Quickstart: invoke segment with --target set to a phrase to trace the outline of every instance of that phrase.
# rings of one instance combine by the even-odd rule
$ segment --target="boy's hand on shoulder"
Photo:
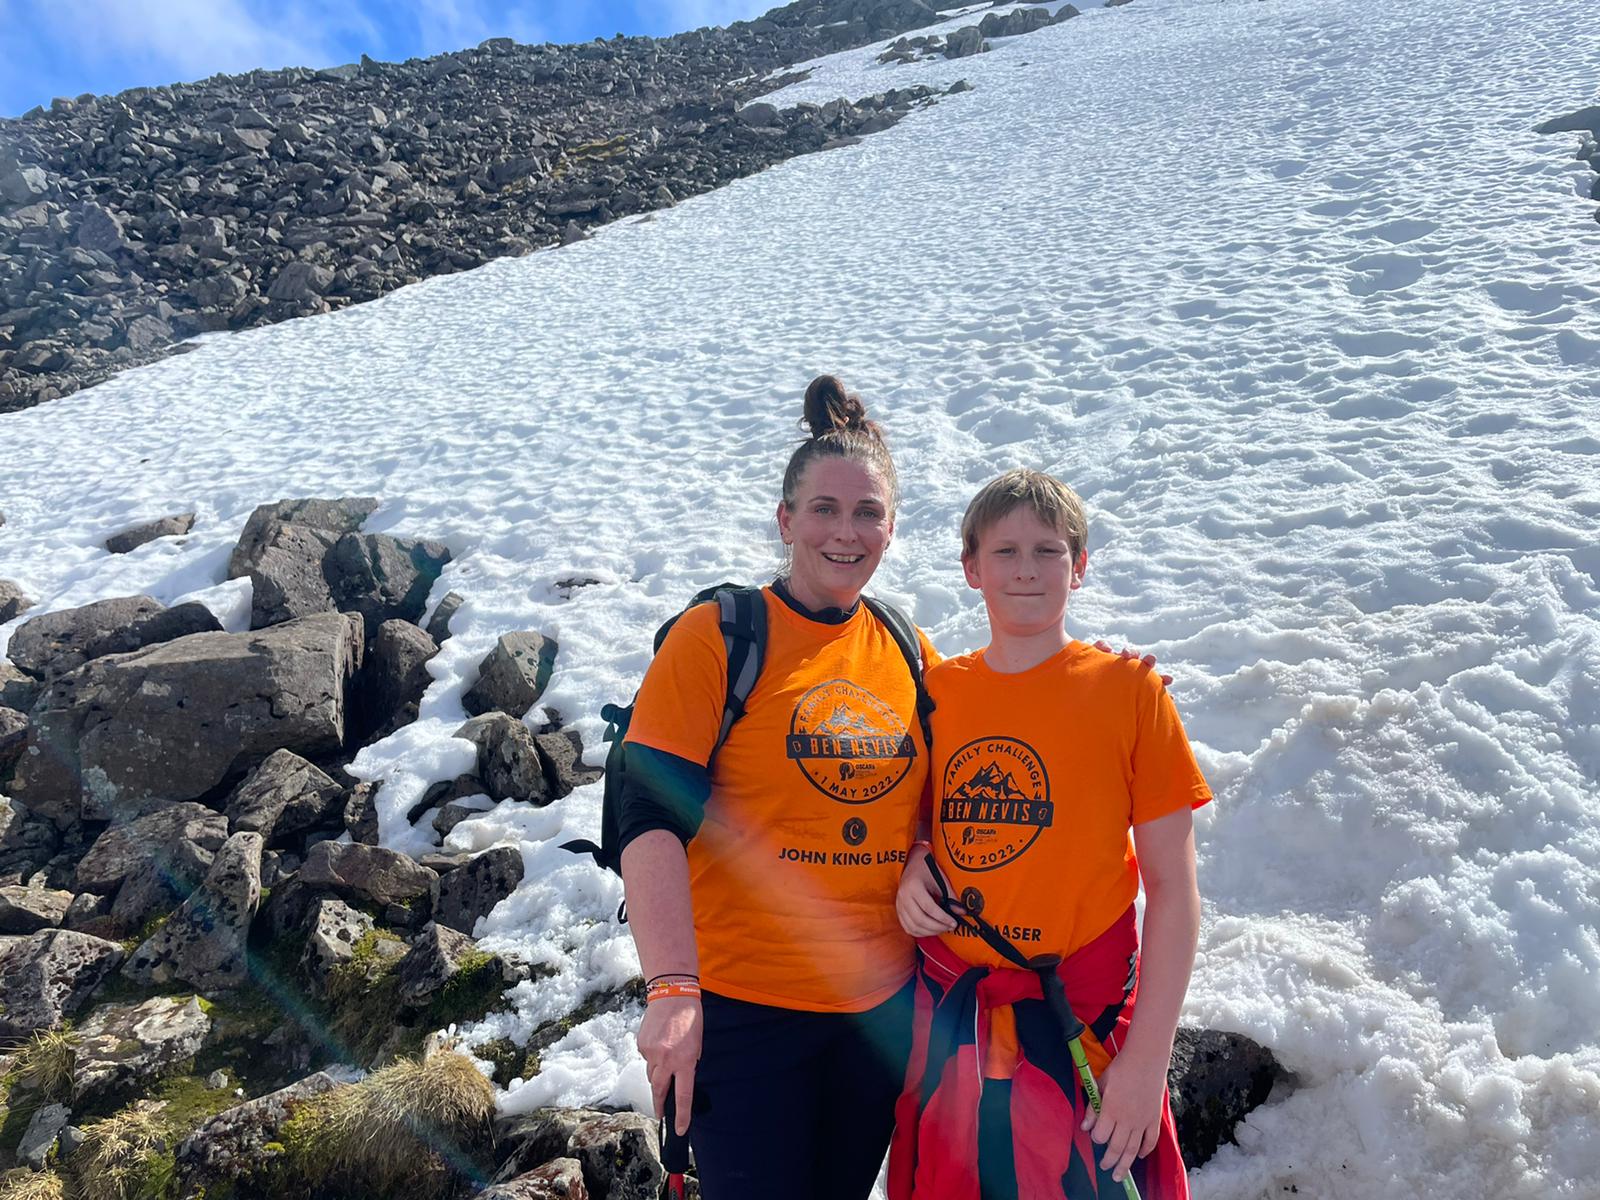
[[[1115,1180],[1120,1183],[1136,1158],[1148,1155],[1154,1148],[1158,1138],[1167,1079],[1167,1062],[1159,1057],[1137,1057],[1126,1050],[1109,1064],[1099,1081],[1102,1103],[1099,1113],[1089,1112],[1082,1125],[1096,1143],[1106,1148],[1099,1161],[1102,1168],[1112,1171]]]
[[[932,851],[925,843],[912,845],[896,896],[896,912],[903,929],[913,937],[936,936],[954,929],[957,923],[939,904],[940,895],[928,866]]]
[[[1094,643],[1095,648],[1106,653],[1116,653],[1119,658],[1126,660],[1138,660],[1144,667],[1154,670],[1157,661],[1154,655],[1140,655],[1138,651],[1131,648],[1125,648],[1118,652],[1113,650],[1112,646],[1102,639]],[[1162,672],[1159,676],[1164,686],[1170,686],[1173,681],[1173,677]]]

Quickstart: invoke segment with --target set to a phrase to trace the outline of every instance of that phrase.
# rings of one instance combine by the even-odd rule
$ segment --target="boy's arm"
[[[1134,826],[1133,836],[1146,898],[1137,1003],[1124,1046],[1107,1068],[1101,1081],[1102,1107],[1098,1115],[1090,1113],[1083,1124],[1097,1143],[1107,1146],[1101,1162],[1120,1181],[1136,1157],[1148,1154],[1156,1144],[1174,1036],[1197,949],[1201,905],[1197,889],[1192,811],[1186,807],[1149,822]]]

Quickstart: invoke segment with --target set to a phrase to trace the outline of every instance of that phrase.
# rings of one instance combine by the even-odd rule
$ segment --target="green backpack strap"
[[[904,658],[915,685],[917,717],[923,732],[925,745],[931,753],[932,743],[931,715],[935,706],[925,686],[925,668],[921,640],[912,621],[895,606],[874,597],[863,595],[862,599],[868,609],[892,635]]]

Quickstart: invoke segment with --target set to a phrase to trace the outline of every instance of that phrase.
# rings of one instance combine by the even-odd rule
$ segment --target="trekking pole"
[[[1049,1006],[1056,1014],[1066,1033],[1068,1047],[1088,1102],[1097,1115],[1101,1110],[1101,1094],[1092,1073],[1082,1041],[1083,1023],[1072,1011],[1066,997],[1064,986],[1053,968],[1039,971]],[[1133,1179],[1131,1165],[1122,1182],[1127,1200],[1141,1200],[1139,1189]]]
[[[676,1133],[675,1110],[675,1080],[667,1092],[661,1125],[661,1160],[666,1173],[663,1184],[662,1197],[666,1200],[684,1200],[687,1195],[685,1177],[689,1164],[689,1150],[687,1136]]]

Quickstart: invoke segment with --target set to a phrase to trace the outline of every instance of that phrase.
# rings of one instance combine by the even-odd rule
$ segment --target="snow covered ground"
[[[196,351],[0,422],[0,571],[53,609],[142,590],[168,602],[195,592],[238,620],[242,584],[216,585],[250,508],[277,497],[374,493],[386,502],[367,528],[445,539],[456,556],[437,588],[467,595],[416,725],[362,754],[355,769],[379,779],[386,841],[416,850],[431,839],[402,820],[426,784],[469,765],[459,697],[499,632],[538,628],[562,644],[549,702],[595,741],[600,702],[630,696],[647,661],[650,632],[701,584],[766,574],[776,559],[772,511],[806,380],[837,370],[890,427],[906,487],[896,541],[877,582],[952,653],[982,640],[982,611],[957,572],[956,520],[976,485],[1013,464],[1044,466],[1075,482],[1092,508],[1092,572],[1072,615],[1073,631],[1157,652],[1219,799],[1201,818],[1200,869],[1207,915],[1187,1018],[1264,1040],[1296,1076],[1193,1181],[1200,1200],[1309,1196],[1600,1197],[1600,237],[1570,136],[1535,137],[1536,122],[1594,101],[1600,32],[1586,0],[1141,0],[1014,40],[977,59],[881,67],[870,50],[831,57],[778,103],[967,78],[974,86],[857,147],[801,159],[579,245],[420,284],[353,311],[208,340]],[[452,834],[452,845],[521,844],[529,878],[484,924],[485,946],[518,948],[559,968],[470,1037],[526,1030],[635,971],[628,935],[611,922],[619,887],[556,846],[597,826],[597,788],[542,811],[501,810]],[[503,1103],[640,1101],[643,1083],[626,1013],[576,1028]],[[195,532],[114,558],[97,547],[122,526],[194,507]]]

